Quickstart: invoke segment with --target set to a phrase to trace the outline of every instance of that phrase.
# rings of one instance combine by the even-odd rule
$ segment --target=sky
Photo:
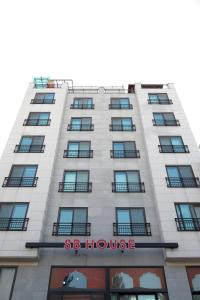
[[[15,120],[29,82],[36,76],[47,76],[53,78],[72,78],[75,85],[123,85],[127,87],[128,83],[174,83],[198,145],[200,144],[200,97],[199,93],[200,73],[200,0],[71,0],[17,0],[2,0],[0,6],[0,80],[1,84],[0,115],[1,140],[0,145],[0,155],[1,155]]]

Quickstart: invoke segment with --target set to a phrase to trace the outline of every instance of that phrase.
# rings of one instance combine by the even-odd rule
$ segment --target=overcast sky
[[[49,76],[53,78],[72,78],[75,85],[125,85],[136,82],[149,83],[175,83],[178,93],[197,142],[200,145],[200,96],[199,92],[200,74],[200,0],[78,0],[17,0],[2,0],[0,7],[0,28],[1,33],[0,60],[1,99],[0,114],[1,141],[0,146],[0,156],[4,148],[26,90],[28,84],[34,76]]]

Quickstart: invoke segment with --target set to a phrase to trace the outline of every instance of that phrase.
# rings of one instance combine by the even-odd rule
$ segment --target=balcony
[[[60,181],[59,186],[58,192],[92,192],[92,183],[88,182],[78,182],[74,183],[70,182],[61,182]]]
[[[91,223],[54,223],[53,226],[53,230],[52,235],[55,236],[90,236],[91,232]]]
[[[70,84],[73,88],[73,81],[70,79],[51,79],[48,77],[35,77],[33,83],[34,81],[34,88],[40,89],[49,88],[61,88],[63,83],[67,83]]]
[[[175,218],[175,220],[178,232],[179,231],[200,231],[200,218]]]
[[[13,177],[9,176],[11,177],[5,177],[2,187],[36,187],[38,179],[38,177]]]
[[[153,119],[152,122],[153,122],[153,126],[180,126],[179,120],[173,119],[175,120],[157,120]]]
[[[27,226],[28,224],[29,218],[0,218],[0,231],[25,231],[27,230]]]
[[[127,183],[113,182],[112,185],[112,192],[129,193],[135,193],[139,192],[140,193],[145,192],[145,187],[143,182],[131,182]]]
[[[74,103],[70,105],[70,109],[94,109],[94,104],[86,104],[88,103],[84,104],[79,103],[81,104],[74,104]]]
[[[31,104],[55,104],[55,99],[31,99]]]
[[[116,236],[151,236],[151,230],[150,223],[113,223],[113,235]]]
[[[23,125],[24,126],[49,126],[51,121],[52,120],[48,118],[46,119],[25,119]]]
[[[109,125],[110,131],[136,131],[136,126],[132,124],[133,125],[115,125],[111,124]]]
[[[14,151],[16,153],[44,153],[45,145],[22,145],[18,144],[20,145],[16,145]]]
[[[162,105],[169,104],[173,104],[172,100],[170,99],[161,100],[157,99],[156,101],[154,100],[148,99],[148,104],[162,104],[160,105],[164,104]]]
[[[92,124],[82,124],[80,125],[76,124],[78,125],[74,124],[68,124],[67,130],[70,131],[93,131],[94,129],[94,125]]]
[[[109,109],[133,109],[133,105],[129,103],[125,104],[115,103],[117,104],[110,103],[109,105]]]
[[[140,154],[139,150],[110,150],[110,154],[111,158],[140,158]]]
[[[64,150],[64,154],[63,157],[66,158],[93,158],[93,150]]]
[[[158,145],[159,151],[161,153],[189,153],[189,150],[187,145]]]
[[[176,188],[199,188],[200,186],[199,178],[195,177],[166,177],[167,186],[169,187]]]

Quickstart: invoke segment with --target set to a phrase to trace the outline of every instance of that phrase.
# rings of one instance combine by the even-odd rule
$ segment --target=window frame
[[[145,207],[115,207],[115,217],[116,223],[121,224],[118,221],[118,210],[129,210],[129,217],[131,221],[132,222],[126,224],[130,224],[134,223],[131,217],[131,210],[137,209],[141,209],[143,213],[144,222],[141,224],[145,223],[143,224],[147,223],[146,218]]]

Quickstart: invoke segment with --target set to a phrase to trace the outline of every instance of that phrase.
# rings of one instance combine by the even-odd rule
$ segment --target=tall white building
[[[29,86],[2,157],[0,165],[0,180],[2,184],[0,188],[0,300],[109,300],[200,300],[200,182],[200,155],[173,84],[130,84],[127,90],[123,87],[75,87],[72,80],[51,80],[47,78],[37,78]]]

